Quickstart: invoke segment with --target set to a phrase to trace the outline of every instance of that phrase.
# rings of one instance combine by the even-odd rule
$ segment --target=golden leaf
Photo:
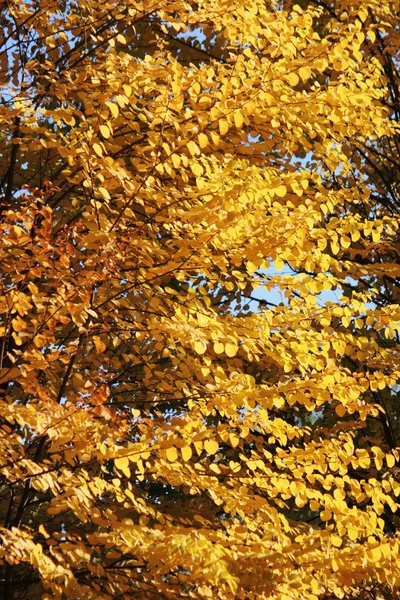
[[[340,417],[343,417],[346,413],[346,407],[341,404],[340,404],[336,406],[335,409],[336,414]]]
[[[296,86],[299,82],[299,76],[294,72],[290,73],[285,77],[291,86]]]
[[[129,459],[126,457],[119,457],[114,460],[115,467],[128,477],[130,477],[129,463]]]
[[[101,124],[99,128],[101,133],[104,138],[108,139],[110,136],[110,130],[108,126],[104,124]]]
[[[281,185],[274,189],[274,193],[279,197],[283,197],[286,195],[287,191],[287,190],[286,186],[282,185]]]
[[[310,68],[306,66],[303,66],[299,68],[299,74],[304,83],[306,81],[309,79],[310,79],[312,73]]]
[[[320,516],[321,520],[324,521],[329,521],[332,517],[332,512],[329,510],[325,509],[321,511]]]
[[[332,535],[330,538],[332,545],[336,547],[340,547],[341,546],[343,542],[342,538],[338,535]]]
[[[99,185],[98,190],[103,197],[104,199],[109,200],[111,199],[110,195],[107,189]]]
[[[185,446],[181,448],[181,454],[184,461],[188,461],[191,459],[192,455],[192,450],[190,446]]]
[[[106,345],[100,338],[100,337],[95,335],[94,337],[93,335],[93,342],[94,340],[96,350],[98,354],[104,352],[107,346]]]
[[[131,86],[127,84],[123,84],[123,89],[127,97],[130,97],[132,93],[132,88]]]
[[[166,457],[170,462],[174,462],[178,460],[178,451],[176,447],[171,447],[166,450]]]
[[[206,440],[204,443],[204,448],[208,454],[212,455],[216,453],[218,451],[219,445],[217,441],[215,440]]]
[[[171,157],[174,168],[177,169],[180,167],[181,161],[179,155],[175,154],[172,154]]]
[[[107,105],[107,106],[110,110],[113,117],[116,118],[118,117],[119,111],[118,105],[112,102],[108,102]]]
[[[103,152],[101,147],[98,143],[94,143],[93,145],[93,149],[96,154],[100,157],[102,157],[103,156]]]
[[[233,357],[237,354],[238,350],[238,348],[237,344],[230,342],[229,342],[225,344],[225,352],[228,357]]]
[[[202,131],[198,136],[198,140],[200,148],[206,148],[209,143],[208,137]]]
[[[239,111],[235,111],[234,116],[234,120],[235,126],[239,129],[241,129],[243,125],[244,121],[244,119],[243,114]]]
[[[229,464],[230,469],[235,473],[239,472],[241,470],[241,466],[240,463],[234,462],[235,461],[230,461]]]
[[[386,458],[387,466],[390,468],[394,467],[396,462],[394,456],[391,454],[386,454]]]
[[[212,2],[109,3],[80,0],[80,4],[22,1],[4,3],[0,60],[2,198],[0,202],[0,257],[2,272],[0,296],[0,452],[4,487],[0,558],[10,560],[10,584],[22,582],[28,599],[37,596],[36,574],[43,578],[46,596],[132,598],[157,591],[168,600],[180,593],[207,598],[356,598],[372,589],[377,598],[395,590],[400,546],[396,536],[400,491],[397,470],[400,455],[384,419],[397,425],[396,390],[400,377],[397,339],[400,321],[399,248],[400,237],[396,167],[400,162],[395,104],[399,81],[399,60],[399,3],[383,1],[332,2]],[[11,527],[30,487],[35,506],[26,505],[20,527]],[[9,522],[4,494],[12,488],[16,501]],[[133,588],[127,575],[129,568],[139,587]],[[47,509],[52,517],[43,528]]]
[[[219,342],[215,342],[213,346],[214,350],[216,354],[222,354],[225,350],[225,346],[223,343]]]
[[[194,344],[194,349],[196,353],[201,355],[205,353],[207,348],[207,344],[205,342],[201,341],[196,341]]]
[[[228,121],[224,119],[220,119],[218,123],[219,123],[219,130],[221,135],[225,135],[229,130],[229,125]]]
[[[368,558],[372,562],[379,562],[382,557],[382,555],[381,551],[379,547],[374,547],[376,548],[371,548],[367,549],[366,554]]]

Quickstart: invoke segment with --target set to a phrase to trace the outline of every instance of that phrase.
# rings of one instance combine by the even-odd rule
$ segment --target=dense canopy
[[[307,1],[233,0],[4,0],[0,5],[0,600],[222,599],[269,600],[395,599],[400,588],[400,352],[400,6],[398,0]]]

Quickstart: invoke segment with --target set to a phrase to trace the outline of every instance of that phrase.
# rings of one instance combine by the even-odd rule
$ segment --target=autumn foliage
[[[271,2],[267,0],[3,0],[0,4],[0,273],[0,600],[84,600],[204,598],[254,600],[398,599],[400,584],[400,229],[400,6],[393,0]]]

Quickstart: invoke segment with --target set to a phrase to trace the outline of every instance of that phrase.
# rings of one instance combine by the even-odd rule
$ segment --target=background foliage
[[[43,599],[192,598],[308,600],[396,598],[400,584],[399,535],[399,334],[400,328],[399,189],[399,2],[392,0],[270,2],[266,0],[156,0],[6,1],[1,2],[0,86],[1,274],[0,303],[0,518],[0,596],[6,600]]]

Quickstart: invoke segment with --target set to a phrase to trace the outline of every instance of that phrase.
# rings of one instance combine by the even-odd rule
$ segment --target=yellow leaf
[[[219,122],[219,130],[221,135],[225,135],[228,132],[229,128],[229,122],[224,119],[220,119]]]
[[[116,458],[114,461],[115,467],[128,477],[130,477],[129,463],[129,459],[126,457],[119,457],[121,458]]]
[[[107,125],[103,124],[101,124],[99,129],[103,137],[107,139],[110,137],[110,131]]]
[[[355,541],[357,539],[358,535],[358,529],[355,527],[348,527],[347,532],[348,536],[351,541]]]
[[[216,473],[217,474],[221,474],[221,470],[218,464],[212,463],[210,466],[210,470]]]
[[[237,354],[238,350],[238,348],[237,344],[229,342],[225,344],[225,352],[228,357],[233,357]]]
[[[119,106],[122,108],[128,103],[128,101],[125,95],[119,94],[116,96],[116,100]],[[142,114],[144,113],[139,113]],[[140,114],[139,117],[140,119]]]
[[[299,82],[299,77],[296,72],[295,74],[294,72],[289,74],[286,77],[287,80],[291,86],[296,86]]]
[[[337,255],[340,249],[340,247],[337,242],[337,241],[332,240],[334,241],[331,241],[331,250],[334,255]]]
[[[366,551],[367,557],[373,562],[379,562],[380,558],[381,560],[382,555],[381,551],[379,547],[374,547],[376,548],[371,548]]]
[[[211,131],[210,134],[212,141],[215,146],[218,146],[220,142],[220,138],[219,134],[214,131]]]
[[[359,32],[357,32],[356,35],[358,43],[361,44],[364,42],[365,38],[365,34],[361,31]]]
[[[101,186],[98,189],[99,193],[103,196],[104,199],[108,200],[112,199],[110,197],[110,195],[107,189]]]
[[[206,136],[203,132],[198,135],[198,140],[200,148],[204,148],[208,145],[209,141],[207,135]]]
[[[199,95],[201,92],[201,86],[199,82],[196,82],[192,85],[191,90],[195,95]]]
[[[199,456],[202,452],[203,448],[203,443],[200,439],[199,441],[194,441],[193,443],[197,453]]]
[[[178,452],[176,447],[171,447],[166,450],[166,458],[171,462],[175,462],[178,458]]]
[[[126,96],[129,97],[131,96],[132,92],[132,88],[131,86],[127,84],[123,84],[123,88]]]
[[[246,264],[246,268],[247,272],[251,275],[258,269],[258,266],[254,263],[250,261],[249,260]]]
[[[93,145],[93,149],[96,154],[100,157],[102,157],[103,156],[103,152],[101,147],[98,143],[94,143]]]
[[[340,547],[342,544],[342,538],[338,535],[332,535],[330,539],[333,546],[338,547]]]
[[[216,354],[221,354],[224,352],[225,348],[224,344],[220,342],[215,342],[213,346],[214,350]]]
[[[257,106],[257,105],[253,99],[252,99],[245,103],[245,105],[243,107],[244,110],[246,115],[252,115],[256,112]]]
[[[181,161],[180,156],[176,154],[172,154],[172,156],[171,157],[174,168],[177,169],[180,167]]]
[[[340,243],[342,247],[346,249],[350,247],[351,243],[351,239],[347,236],[342,236],[340,239]]]
[[[395,466],[395,459],[393,455],[391,454],[386,454],[386,459],[387,465],[390,469],[391,468]]]
[[[244,121],[244,119],[243,114],[239,111],[235,111],[234,116],[234,120],[235,126],[239,129],[241,129],[243,125]]]
[[[346,497],[346,494],[342,489],[338,488],[336,489],[335,489],[333,494],[335,499],[339,502],[343,501]]]
[[[200,150],[196,143],[192,140],[191,140],[187,143],[187,147],[189,151],[192,156],[200,155]]]
[[[197,177],[201,176],[204,172],[204,171],[201,165],[198,163],[193,162],[190,166],[191,170],[196,177]]]
[[[229,436],[229,440],[232,446],[233,447],[237,447],[239,443],[240,440],[238,436],[234,433],[230,433]]]
[[[119,113],[119,109],[117,104],[110,102],[108,102],[107,105],[108,109],[109,108],[111,113],[114,118],[117,118]]]
[[[306,81],[311,77],[311,70],[310,68],[305,66],[306,67],[300,67],[299,72],[299,74],[304,83]]]
[[[282,185],[281,185],[274,189],[274,193],[279,197],[283,197],[286,195],[287,191],[287,190],[286,186]]]
[[[214,440],[206,440],[204,444],[204,447],[207,453],[211,455],[215,454],[218,450],[219,446],[218,442]]]
[[[205,342],[201,341],[196,341],[194,344],[194,349],[196,353],[201,355],[204,354],[207,348],[207,344]]]
[[[380,547],[381,552],[384,558],[388,558],[392,552],[392,548],[391,548],[390,544],[386,543],[385,544],[381,544]]]
[[[192,450],[190,446],[186,446],[181,448],[181,454],[184,461],[189,461],[192,456]]]
[[[367,456],[359,458],[359,466],[364,469],[368,469],[370,466],[371,461],[369,456]]]

